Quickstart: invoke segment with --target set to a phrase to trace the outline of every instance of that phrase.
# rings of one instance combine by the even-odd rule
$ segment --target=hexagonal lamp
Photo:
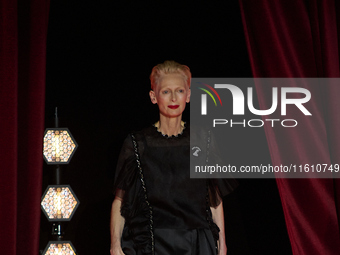
[[[78,146],[70,132],[67,128],[50,128],[45,130],[43,141],[43,156],[47,164],[68,164],[72,157],[77,147]]]
[[[70,241],[50,241],[46,247],[43,253],[43,255],[76,255],[75,249]]]
[[[49,185],[46,190],[42,198],[41,205],[42,210],[46,216],[49,221],[69,221],[72,217],[80,202],[79,201],[73,191],[69,185]]]

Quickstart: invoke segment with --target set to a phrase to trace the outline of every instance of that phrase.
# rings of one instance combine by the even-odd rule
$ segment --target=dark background
[[[123,141],[129,131],[143,128],[158,120],[158,107],[150,103],[148,93],[150,88],[149,75],[153,66],[168,59],[175,60],[190,67],[193,77],[252,77],[248,58],[238,1],[233,0],[220,3],[214,2],[197,5],[181,2],[143,2],[102,0],[94,1],[59,1],[51,1],[47,47],[46,116],[46,127],[54,127],[54,108],[58,107],[59,127],[68,127],[79,146],[69,165],[62,166],[62,184],[70,184],[79,200],[80,204],[71,221],[64,224],[65,240],[71,240],[79,255],[94,254],[109,254],[110,242],[109,223],[111,204],[113,200],[112,189],[116,161]],[[289,241],[286,231],[281,204],[275,180],[253,180],[241,179],[239,188],[235,192],[224,199],[228,255],[253,254],[291,254]],[[233,153],[239,157],[250,158],[262,157],[264,163],[271,162],[263,129],[259,129],[254,133],[245,134],[241,129],[238,134],[230,135],[230,143],[233,147]],[[40,250],[44,249],[51,237],[51,225],[42,213],[41,220]],[[54,184],[54,167],[44,164],[43,192],[49,184]],[[188,121],[188,109],[183,117]]]

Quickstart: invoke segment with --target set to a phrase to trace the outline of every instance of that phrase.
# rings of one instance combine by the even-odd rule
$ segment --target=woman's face
[[[173,117],[177,117],[181,116],[184,110],[186,105],[190,100],[190,90],[186,83],[181,74],[167,74],[162,76],[159,82],[155,87],[154,91],[150,91],[150,96],[152,103],[156,104],[157,102],[159,108],[160,114],[166,117],[172,118]]]

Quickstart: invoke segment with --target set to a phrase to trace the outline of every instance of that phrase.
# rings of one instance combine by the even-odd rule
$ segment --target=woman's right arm
[[[125,222],[125,220],[120,211],[122,202],[121,198],[120,198],[116,196],[112,204],[111,215],[110,231],[111,233],[111,246],[110,251],[111,255],[124,255],[124,254],[121,247],[121,238]]]

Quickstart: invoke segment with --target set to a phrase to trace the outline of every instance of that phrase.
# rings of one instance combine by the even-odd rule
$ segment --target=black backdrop
[[[73,135],[79,146],[69,165],[62,166],[62,184],[70,184],[80,201],[80,205],[71,221],[65,224],[65,240],[71,240],[79,255],[94,254],[109,254],[110,237],[109,232],[109,221],[111,205],[113,199],[112,188],[116,161],[123,140],[129,131],[139,129],[149,125],[158,119],[157,107],[151,104],[148,95],[150,86],[149,75],[153,66],[168,59],[172,59],[189,66],[194,77],[252,77],[246,48],[238,2],[234,0],[221,3],[212,2],[199,5],[190,5],[184,2],[160,2],[154,3],[100,0],[96,1],[60,1],[51,1],[47,46],[46,127],[53,127],[54,108],[58,107],[60,127],[68,127]],[[281,206],[275,180],[240,180],[240,187],[224,201],[228,254],[291,254]],[[236,149],[235,154],[257,156],[259,152],[262,158],[270,162],[269,155],[263,130],[261,130],[242,146]],[[50,238],[51,225],[42,213],[40,248],[42,251]],[[54,168],[44,164],[43,192],[48,185],[54,182]],[[188,120],[188,109],[183,117]]]

